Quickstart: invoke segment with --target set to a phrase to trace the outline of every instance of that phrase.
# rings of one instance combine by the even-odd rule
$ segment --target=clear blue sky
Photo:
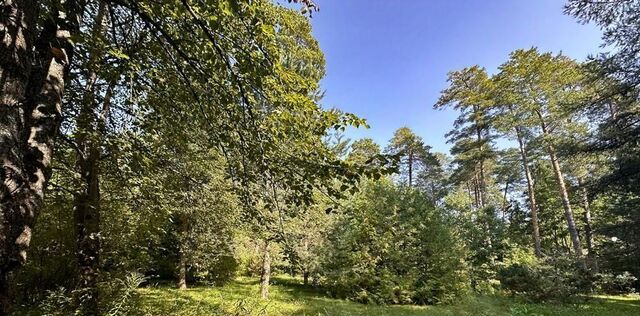
[[[489,72],[494,72],[512,50],[536,46],[543,51],[561,52],[580,61],[599,50],[601,32],[594,26],[582,25],[562,12],[564,0],[316,0],[322,10],[311,18],[315,34],[326,57],[327,74],[321,85],[327,91],[323,101],[324,107],[336,107],[367,119],[372,128],[349,131],[347,136],[351,138],[370,137],[384,147],[397,127],[409,126],[437,151],[448,152],[450,146],[445,141],[444,134],[449,131],[457,114],[453,111],[441,111],[431,109],[445,85],[447,72],[476,64],[486,67]]]

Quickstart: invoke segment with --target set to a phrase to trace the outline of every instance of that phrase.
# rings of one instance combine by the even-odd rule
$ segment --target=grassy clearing
[[[527,304],[508,297],[472,297],[461,301],[454,305],[438,306],[385,306],[365,305],[344,300],[332,299],[322,293],[301,285],[298,280],[287,278],[275,278],[270,291],[270,300],[257,299],[259,287],[255,279],[241,278],[223,287],[199,287],[181,291],[165,287],[153,287],[141,289],[141,315],[315,315],[329,316],[382,315],[502,315],[574,315],[578,316],[597,315],[640,315],[640,296],[599,296],[590,298],[584,302],[573,304]]]

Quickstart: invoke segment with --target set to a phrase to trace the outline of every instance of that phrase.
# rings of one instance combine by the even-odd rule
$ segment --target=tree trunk
[[[535,254],[538,258],[542,257],[541,243],[539,229],[538,208],[535,196],[534,183],[533,177],[530,168],[529,164],[528,157],[522,136],[521,132],[520,127],[515,127],[518,142],[521,155],[522,163],[526,178],[527,182],[527,191],[530,204],[532,223],[532,230],[534,242],[534,250]]]
[[[510,206],[510,204],[508,200],[508,191],[510,184],[510,180],[507,180],[506,182],[504,191],[503,196],[503,201],[501,209],[502,215],[501,217],[504,222],[505,219],[507,210]]]
[[[558,189],[560,193],[560,197],[562,200],[562,206],[564,209],[564,216],[567,221],[567,227],[569,230],[569,234],[571,237],[571,242],[573,246],[573,250],[578,258],[582,258],[582,246],[580,243],[580,238],[578,234],[578,229],[576,228],[576,224],[573,218],[573,212],[571,209],[571,204],[569,201],[569,196],[560,167],[556,153],[552,146],[549,146],[549,154],[553,168],[553,173],[555,174],[558,185]]]
[[[305,270],[303,272],[303,285],[307,285],[309,284],[308,280],[309,282],[309,274],[310,274],[308,270],[307,271],[305,267]]]
[[[309,242],[307,237],[305,235],[303,247],[305,255],[306,260],[303,263],[303,272],[302,270],[303,278],[303,283],[304,285],[308,285],[309,271],[308,265],[309,251]]]
[[[177,280],[177,285],[178,289],[183,290],[187,289],[187,263],[186,240],[189,229],[189,218],[187,214],[182,213],[177,216],[178,221],[179,245],[178,253]]]
[[[553,228],[551,231],[552,231],[553,239],[556,251],[557,250],[564,250],[562,247],[562,246],[559,241],[559,237],[558,237],[556,229]]]
[[[486,200],[486,183],[485,174],[484,159],[485,158],[481,158],[478,163],[479,167],[479,180],[478,178],[480,201],[480,207],[483,208],[485,204]],[[483,147],[482,128],[476,123],[476,133],[477,141],[479,145],[478,149],[481,157],[482,157]],[[477,114],[480,110],[478,106],[474,106],[474,112]]]
[[[484,162],[481,160],[479,163],[479,176],[478,180],[479,192],[479,196],[480,208],[484,208],[486,201],[486,187],[484,166]]]
[[[412,183],[413,165],[413,160],[414,160],[413,156],[413,152],[410,148],[408,158],[408,186],[411,187],[412,187]]]
[[[483,196],[480,183],[479,177],[477,173],[474,176],[474,189],[475,199],[476,209],[480,209],[484,207]]]
[[[186,257],[183,252],[182,249],[179,253],[178,274],[178,280],[177,285],[178,289],[182,290],[186,290],[187,288],[187,262]]]
[[[0,293],[3,295],[0,298],[0,316],[10,315],[11,299],[9,289],[8,274],[0,275]]]
[[[53,149],[53,142],[61,117],[62,97],[73,51],[71,36],[77,33],[78,14],[82,11],[78,2],[70,0],[66,1],[54,21],[47,20],[38,38],[34,40],[39,2],[27,0],[5,1],[2,8],[4,17],[0,23],[2,31],[2,49],[0,53],[0,80],[1,84],[0,107],[0,159],[1,163],[0,212],[0,279],[7,280],[11,272],[24,264],[35,220],[42,206],[46,184],[50,177],[50,167]],[[3,314],[9,309],[8,286],[2,286],[0,292]],[[31,53],[35,46],[35,55]]]
[[[267,299],[269,294],[269,286],[271,267],[271,259],[269,249],[269,241],[265,240],[263,251],[263,256],[260,283],[261,296],[263,299]]]
[[[74,218],[77,250],[76,254],[78,263],[79,283],[78,287],[79,291],[77,297],[82,301],[80,301],[84,315],[96,315],[98,310],[98,290],[97,285],[99,269],[100,235],[100,197],[98,177],[99,173],[98,168],[97,148],[90,144],[88,158],[78,160],[78,168],[80,172],[82,181],[81,190],[77,195],[74,201]]]
[[[25,225],[30,219],[26,214],[30,214],[33,209],[39,208],[37,196],[28,196],[28,177],[24,172],[23,154],[25,119],[21,113],[31,70],[31,59],[34,42],[35,22],[38,14],[36,1],[21,1],[5,2],[2,7],[3,17],[0,21],[2,44],[0,51],[0,160],[1,164],[0,177],[0,315],[8,315],[11,299],[9,293],[9,273],[23,263],[26,258],[24,252],[29,243],[30,227]],[[20,244],[15,243],[20,239]]]
[[[573,215],[569,198],[564,179],[554,146],[551,144],[547,144],[547,149],[555,176],[558,184],[558,188],[564,211],[565,218],[567,222],[568,229],[575,254],[583,266],[584,266],[583,254],[578,232],[576,226]],[[540,120],[542,132],[544,136],[548,136],[547,126],[541,113],[537,110],[537,114]]]
[[[76,171],[80,176],[82,183],[74,201],[74,212],[79,280],[78,294],[84,315],[96,315],[98,311],[98,294],[99,256],[101,247],[100,224],[100,172],[99,168],[100,158],[100,152],[108,114],[113,84],[108,86],[99,116],[95,114],[99,109],[96,101],[95,84],[98,79],[97,71],[102,51],[101,47],[92,47],[87,65],[88,74],[85,85],[81,108],[76,122],[77,128],[75,135],[76,149]],[[92,37],[94,41],[101,42],[104,30],[103,22],[106,11],[106,2],[101,2],[95,21]]]
[[[469,182],[470,181],[466,181],[466,185],[468,194],[469,195],[470,203],[474,203],[474,194],[472,192],[471,186]],[[472,207],[474,205],[469,205],[469,207]]]
[[[564,181],[564,177],[561,171],[557,156],[552,146],[549,146],[549,153],[555,176],[558,183],[558,187],[564,210],[564,213],[570,235],[573,248],[576,255],[579,259],[582,258],[582,249],[578,233],[574,219],[566,186]]]
[[[585,234],[587,246],[588,253],[588,257],[593,270],[597,273],[599,269],[595,252],[594,253],[592,228],[590,206],[587,189],[583,182],[581,178],[578,178],[578,184],[581,189],[582,197],[582,202],[584,210]]]
[[[87,314],[97,314],[98,300],[98,294],[97,283],[99,271],[99,256],[101,247],[100,224],[100,171],[99,167],[100,157],[100,146],[102,139],[104,122],[106,114],[99,118],[97,125],[97,130],[94,130],[94,106],[86,106],[79,115],[77,139],[76,140],[80,152],[77,153],[77,163],[76,168],[81,177],[80,189],[74,200],[74,215],[76,239],[80,294],[82,298],[82,304]],[[108,90],[104,108],[108,108],[110,93]],[[89,102],[94,103],[93,99]]]

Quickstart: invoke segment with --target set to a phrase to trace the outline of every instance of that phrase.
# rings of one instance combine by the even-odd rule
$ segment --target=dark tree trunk
[[[303,283],[304,285],[308,285],[309,283],[309,273],[310,275],[309,271],[305,269],[303,272]]]
[[[177,285],[178,289],[183,290],[187,289],[187,258],[186,239],[188,234],[189,228],[189,219],[188,215],[184,214],[180,214],[178,217],[178,222],[179,244],[178,254],[177,277]]]
[[[28,246],[30,234],[30,226],[23,225],[31,220],[21,212],[29,212],[39,207],[37,199],[31,202],[28,195],[29,178],[25,172],[23,148],[26,124],[25,118],[22,114],[32,61],[32,51],[34,43],[35,21],[37,17],[37,1],[20,1],[6,2],[2,4],[3,17],[0,21],[2,44],[0,51],[0,159],[2,163],[0,173],[0,315],[8,315],[11,300],[9,294],[9,274],[24,262],[27,256],[24,252]],[[15,243],[20,239],[20,244]]]
[[[308,260],[304,260],[307,262],[304,262],[303,267],[303,273],[302,271],[303,277],[303,283],[304,285],[308,285],[309,273]],[[307,237],[305,235],[303,247],[306,257],[309,258],[309,241]]]
[[[528,158],[521,131],[519,127],[515,128],[521,156],[523,168],[525,172],[525,176],[527,181],[527,191],[531,210],[532,226],[532,230],[534,242],[534,250],[535,254],[538,258],[542,257],[542,253],[540,235],[539,231],[538,208],[535,195],[534,184],[534,180],[530,168]]]
[[[510,184],[510,180],[507,180],[504,191],[503,196],[503,201],[501,209],[502,213],[502,220],[504,221],[506,216],[506,212],[509,207],[508,195],[508,191]]]
[[[557,236],[557,231],[554,229],[550,230],[552,231],[553,239],[555,247],[556,250],[560,250],[564,251],[564,249],[561,244],[560,245],[558,234]]]
[[[8,274],[2,274],[4,275],[0,275],[0,292],[2,295],[0,303],[0,316],[9,315],[10,313],[11,302],[11,298],[9,290]]]
[[[88,70],[81,107],[76,124],[77,128],[75,139],[77,149],[76,154],[76,170],[82,180],[74,201],[74,220],[75,226],[79,285],[76,297],[82,307],[82,312],[86,315],[95,315],[98,311],[99,294],[97,285],[99,270],[99,258],[101,246],[100,225],[100,151],[108,115],[113,84],[108,86],[100,112],[96,101],[95,84],[98,80],[97,71],[101,54],[99,47],[94,47],[90,54],[87,66]],[[101,1],[93,32],[93,40],[100,43],[103,31],[103,21],[106,11],[106,4]]]
[[[260,286],[261,296],[263,299],[267,299],[269,294],[269,287],[271,268],[271,260],[269,248],[269,241],[265,240],[264,244],[262,266],[260,280]]]
[[[411,187],[412,187],[413,169],[413,163],[414,161],[413,152],[410,148],[408,158],[408,186]]]
[[[477,173],[474,177],[474,185],[475,205],[476,209],[482,209],[484,205],[482,192],[479,177]]]
[[[82,309],[85,315],[96,315],[98,308],[98,290],[97,286],[99,270],[99,257],[101,245],[100,226],[100,201],[99,178],[99,148],[97,144],[83,138],[78,144],[84,147],[86,156],[78,155],[77,160],[77,167],[82,181],[80,190],[74,199],[74,216],[76,243],[76,253],[78,266],[79,288],[78,296],[81,300]]]
[[[57,132],[61,116],[62,98],[64,87],[73,53],[73,45],[69,39],[77,32],[80,2],[67,0],[54,22],[47,19],[38,38],[34,40],[39,2],[26,0],[5,1],[2,8],[4,18],[1,23],[2,49],[0,53],[0,152],[1,169],[0,208],[0,279],[7,280],[8,274],[24,264],[35,220],[42,206],[46,184],[50,177],[50,167],[53,149],[53,140]],[[8,286],[3,286],[0,290],[0,303],[5,314],[9,307]]]
[[[479,198],[480,208],[484,208],[486,201],[486,187],[484,166],[484,162],[481,160],[479,163],[479,171],[478,184],[479,188],[478,190],[479,194]]]
[[[79,280],[77,297],[80,301],[84,315],[96,315],[98,308],[98,290],[97,286],[99,269],[100,235],[100,198],[98,176],[98,162],[95,151],[92,147],[87,159],[79,159],[78,162],[82,180],[82,188],[74,200],[74,216],[76,240],[77,249],[76,254],[78,266]]]

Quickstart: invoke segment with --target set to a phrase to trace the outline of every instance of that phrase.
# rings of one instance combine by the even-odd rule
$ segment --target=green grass
[[[369,315],[373,316],[382,315],[521,315],[574,315],[578,316],[597,315],[640,315],[640,296],[601,296],[591,297],[580,303],[570,304],[526,304],[513,298],[493,296],[473,297],[461,300],[454,305],[424,306],[385,306],[367,305],[331,298],[311,288],[302,286],[297,279],[281,277],[274,279],[270,291],[270,298],[266,300],[259,299],[259,286],[256,279],[240,278],[222,287],[197,287],[182,291],[166,287],[150,287],[139,290],[142,315],[305,315],[342,316]]]

